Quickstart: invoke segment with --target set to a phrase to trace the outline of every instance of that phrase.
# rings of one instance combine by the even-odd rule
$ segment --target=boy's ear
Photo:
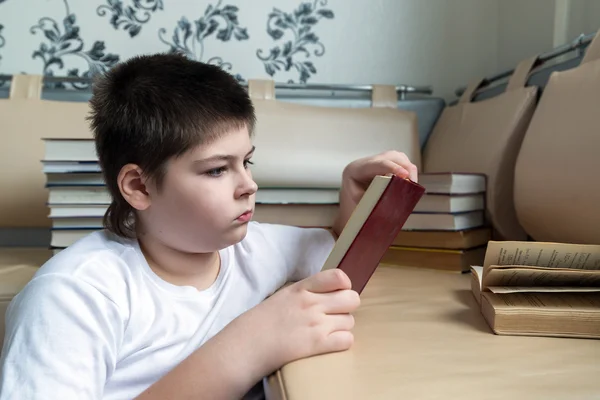
[[[151,202],[149,194],[147,190],[144,177],[141,168],[134,164],[128,164],[123,166],[118,175],[117,182],[121,193],[125,200],[134,208],[138,210],[144,210],[148,208]]]

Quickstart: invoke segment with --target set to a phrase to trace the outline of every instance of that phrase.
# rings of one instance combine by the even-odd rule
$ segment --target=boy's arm
[[[118,306],[94,287],[78,279],[62,274],[47,274],[31,280],[13,302],[7,314],[6,337],[0,367],[0,400],[34,400],[46,398],[50,392],[53,398],[68,400],[101,399],[107,380],[116,367],[118,350],[125,329],[124,316]],[[250,342],[251,332],[257,332],[260,327],[252,328],[245,317],[227,327],[185,360],[155,386],[142,395],[141,399],[191,398],[198,399],[220,399],[239,398],[267,373],[268,367],[265,346],[261,347],[258,335]]]
[[[11,302],[6,315],[6,332],[0,368],[0,400],[17,399],[29,400],[46,398],[50,393],[52,397],[68,400],[75,399],[98,399],[102,397],[105,381],[115,368],[118,348],[124,329],[123,316],[118,306],[94,287],[69,275],[57,273],[51,273],[33,278]]]
[[[257,330],[251,326],[248,316],[244,315],[233,321],[221,331],[210,339],[162,378],[142,393],[136,400],[153,400],[173,398],[182,399],[228,399],[241,398],[258,382],[276,368],[276,361],[267,359],[268,350],[264,345],[265,339],[256,336]]]
[[[354,291],[350,290],[349,278],[340,270],[330,270],[315,275],[284,289],[237,318],[140,395],[139,399],[223,399],[240,398],[265,376],[286,363],[300,358],[328,352],[345,350],[352,344],[353,318],[348,314],[358,307],[360,300]],[[36,400],[46,398],[50,392],[53,397],[66,400],[101,399],[106,382],[116,366],[118,350],[126,318],[115,304],[96,289],[72,277],[59,274],[49,274],[34,279],[23,289],[7,314],[7,329],[0,370],[0,399]]]
[[[261,379],[287,363],[298,359],[320,354],[346,350],[353,344],[353,337],[350,331],[354,325],[354,318],[350,315],[360,304],[360,297],[351,288],[350,279],[340,270],[327,270],[282,289],[266,300],[238,317],[137,398],[137,400],[155,400],[168,398],[187,399],[226,399],[241,398]]]

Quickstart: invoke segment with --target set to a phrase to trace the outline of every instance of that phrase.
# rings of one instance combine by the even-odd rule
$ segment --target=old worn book
[[[490,227],[481,227],[472,229],[453,231],[431,230],[402,230],[391,245],[407,247],[432,248],[445,249],[468,249],[485,245],[492,237],[492,232]]]
[[[376,176],[372,181],[352,213],[322,269],[340,268],[348,275],[352,283],[352,289],[360,294],[379,264],[383,256],[401,229],[426,189],[410,180],[394,176]]]
[[[398,246],[393,245],[387,250],[382,259],[381,263],[394,266],[403,266],[463,273],[469,271],[472,265],[481,265],[484,258],[486,249],[485,246],[481,246],[469,249],[453,249],[425,248]]]
[[[600,338],[600,245],[583,245],[563,243],[509,241],[505,242],[489,241],[481,275],[481,310],[484,317],[494,332],[498,334],[544,336],[555,336],[589,338]]]

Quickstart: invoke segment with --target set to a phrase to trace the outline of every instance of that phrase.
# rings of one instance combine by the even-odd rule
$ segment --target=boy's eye
[[[226,167],[219,167],[210,170],[206,172],[207,175],[215,177],[219,176],[226,171]]]
[[[246,168],[249,166],[247,165],[251,165],[255,164],[253,162],[249,160],[245,160],[244,163],[244,168]]]

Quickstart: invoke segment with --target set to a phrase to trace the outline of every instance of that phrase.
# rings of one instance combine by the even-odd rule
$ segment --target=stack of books
[[[43,170],[46,177],[46,188],[48,192],[48,199],[49,217],[51,221],[51,240],[50,245],[55,253],[68,246],[80,238],[91,232],[102,228],[102,218],[111,201],[102,177],[96,154],[93,139],[78,139],[44,138],[45,152],[42,162]]]
[[[471,267],[471,289],[485,320],[494,333],[500,335],[549,336],[600,339],[600,245],[544,242],[502,241],[490,241],[482,264]]]
[[[56,253],[90,233],[103,228],[102,219],[111,201],[110,195],[102,177],[93,139],[68,139],[55,137],[44,139],[45,153],[42,161],[48,195],[49,218],[51,219],[51,247]],[[256,195],[256,205],[253,220],[261,222],[284,224],[303,227],[318,227],[329,228],[333,225],[339,206],[339,188],[295,188],[261,187]]]
[[[484,257],[487,243],[491,239],[492,229],[487,223],[485,213],[486,177],[481,174],[451,173],[425,173],[419,175],[419,184],[425,187],[426,191],[381,261],[385,264],[415,267],[460,272],[469,272],[471,265],[480,265]]]
[[[470,265],[480,265],[485,249],[481,247],[490,239],[490,230],[484,227],[484,211],[485,177],[481,175],[465,174],[421,174],[418,181],[426,190],[382,261],[386,263],[467,271]],[[68,139],[55,137],[44,139],[45,153],[42,161],[48,193],[49,217],[51,221],[51,248],[57,252],[90,233],[103,228],[102,219],[112,200],[102,177],[93,139]],[[339,188],[289,188],[261,186],[256,195],[254,221],[305,227],[331,228],[337,215],[339,207]]]

